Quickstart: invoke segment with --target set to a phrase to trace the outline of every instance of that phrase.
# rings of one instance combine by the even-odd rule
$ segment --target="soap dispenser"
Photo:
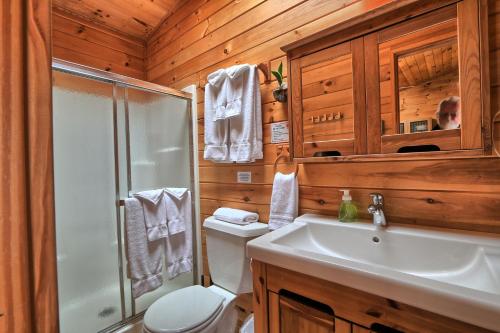
[[[342,222],[352,222],[356,220],[357,216],[357,209],[356,205],[352,202],[352,198],[350,194],[350,190],[346,189],[342,190],[339,191],[343,192],[342,200],[341,204],[339,208],[339,220]]]

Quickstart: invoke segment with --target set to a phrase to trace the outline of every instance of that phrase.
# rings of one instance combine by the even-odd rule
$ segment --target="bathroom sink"
[[[294,223],[250,241],[247,245],[248,255],[254,259],[267,263],[299,272],[307,272],[313,276],[392,299],[482,327],[498,331],[500,327],[500,238],[488,234],[457,232],[445,232],[432,228],[405,227],[392,225],[386,228],[378,228],[368,222],[342,223],[335,219],[316,215],[306,214],[296,219]]]

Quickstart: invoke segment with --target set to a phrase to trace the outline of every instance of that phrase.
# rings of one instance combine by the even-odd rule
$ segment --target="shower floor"
[[[121,321],[121,307],[119,301],[115,304],[117,300],[116,296],[120,294],[119,285],[99,290],[94,293],[60,305],[60,333],[92,333],[97,332],[113,325]],[[166,281],[162,287],[152,292],[145,294],[136,300],[136,311],[140,312],[144,310],[157,299],[163,295],[181,288],[192,285],[192,273],[185,273],[172,280]],[[126,302],[126,312],[129,317],[131,314],[130,295]],[[126,297],[131,293],[126,289]]]

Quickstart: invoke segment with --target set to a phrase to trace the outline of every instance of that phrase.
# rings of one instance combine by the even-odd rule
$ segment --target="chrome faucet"
[[[387,224],[383,210],[383,195],[380,193],[371,193],[370,195],[372,199],[373,203],[368,206],[368,212],[373,215],[373,224],[377,226],[386,226]]]

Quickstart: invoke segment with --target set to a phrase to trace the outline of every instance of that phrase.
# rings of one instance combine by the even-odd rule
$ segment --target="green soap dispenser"
[[[342,201],[339,210],[339,220],[342,222],[352,222],[356,220],[357,218],[357,210],[358,212],[356,205],[352,202],[352,198],[350,194],[350,190],[346,189],[345,190],[341,190],[339,191],[343,192]]]

